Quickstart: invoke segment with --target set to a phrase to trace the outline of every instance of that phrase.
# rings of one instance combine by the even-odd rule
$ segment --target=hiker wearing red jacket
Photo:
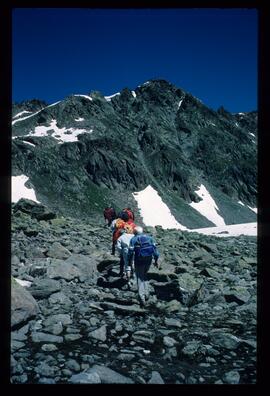
[[[111,226],[112,221],[116,218],[116,213],[114,208],[112,207],[106,207],[103,212],[104,217],[105,221],[108,226]]]

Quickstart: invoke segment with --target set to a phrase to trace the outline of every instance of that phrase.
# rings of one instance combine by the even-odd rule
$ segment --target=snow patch
[[[12,202],[16,203],[17,202],[22,198],[24,198],[29,199],[38,203],[41,203],[37,200],[36,195],[34,190],[26,187],[25,184],[28,180],[29,179],[28,177],[24,175],[19,175],[21,176],[12,176],[12,185],[11,189],[12,193]]]
[[[136,95],[135,91],[131,91],[132,94],[135,99],[137,95]]]
[[[239,201],[237,202],[245,207],[249,207],[248,208],[256,213],[257,213],[257,208],[256,207],[254,208],[251,207],[242,203],[243,202]]]
[[[93,98],[91,96],[79,94],[75,94],[74,96],[83,97],[90,100],[91,101],[93,101]]]
[[[214,235],[219,237],[223,237],[238,236],[242,235],[257,236],[257,224],[258,223],[254,222],[252,223],[238,224],[213,227],[197,229],[189,230],[188,231],[192,232],[196,232],[207,235]]]
[[[178,104],[178,110],[180,108],[183,101],[183,99],[181,99]]]
[[[15,115],[13,118],[14,119],[19,117],[23,114],[28,113],[33,113],[31,111],[27,111],[25,110]]]
[[[212,122],[209,122],[210,125],[216,126],[216,124]]]
[[[143,222],[147,226],[151,226],[153,227],[159,225],[166,229],[170,228],[177,229],[186,230],[187,228],[179,223],[177,221],[171,213],[168,207],[162,200],[155,189],[149,185],[143,190],[132,194],[137,202]]]
[[[116,93],[110,96],[104,96],[105,100],[107,101],[111,101],[112,98],[118,95],[120,95],[119,91],[118,93]]]
[[[48,126],[41,126],[35,127],[34,132],[31,131],[28,135],[23,135],[26,136],[33,136],[38,137],[49,136],[48,132],[52,130],[51,136],[56,139],[57,139],[59,144],[66,142],[71,142],[78,141],[78,140],[77,136],[83,133],[92,133],[93,129],[88,130],[84,129],[72,128],[66,129],[68,128],[61,128],[57,127],[57,120],[53,119],[52,118],[50,125]],[[15,137],[12,138],[16,138],[16,135]]]
[[[80,117],[78,118],[76,118],[75,121],[78,122],[86,120],[85,119]]]
[[[251,133],[249,133],[251,136],[256,137],[255,134]]]
[[[195,191],[198,196],[203,199],[198,203],[194,202],[190,203],[189,205],[199,212],[202,215],[212,222],[217,226],[225,225],[224,219],[220,216],[217,212],[219,209],[214,200],[203,184],[199,188],[199,190]]]
[[[14,278],[18,284],[19,283],[21,286],[26,287],[30,287],[32,283],[33,282],[23,280],[16,278]]]
[[[36,145],[27,141],[23,141],[23,143],[30,145],[34,147],[36,146]]]

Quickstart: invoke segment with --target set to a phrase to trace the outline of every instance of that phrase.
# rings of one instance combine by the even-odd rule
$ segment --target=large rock
[[[32,332],[31,337],[33,342],[36,343],[42,343],[40,342],[49,343],[62,343],[63,341],[63,337],[46,333],[40,332]]]
[[[93,365],[91,369],[86,372],[91,373],[97,373],[101,380],[101,383],[110,384],[131,384],[135,382],[131,379],[109,368],[105,366],[99,365]]]
[[[151,377],[149,381],[148,380],[148,384],[164,384],[164,382],[160,374],[156,371],[152,371]]]
[[[48,220],[52,219],[56,217],[56,214],[51,211],[43,205],[29,199],[23,198],[21,198],[15,205],[13,209],[15,214],[18,211],[31,215],[31,217],[36,219],[39,220]]]
[[[76,374],[71,376],[68,381],[69,383],[80,384],[100,384],[101,382],[101,380],[97,372],[83,372],[82,373]]]
[[[78,268],[74,265],[65,261],[57,259],[53,259],[51,263],[47,270],[47,276],[52,279],[64,279],[68,281],[77,278],[81,277],[83,275],[80,269]]]
[[[107,327],[108,326],[104,325],[99,328],[93,331],[89,332],[88,336],[95,339],[99,341],[106,341],[107,337]]]
[[[80,274],[79,278],[81,282],[88,280],[96,280],[98,272],[97,269],[97,261],[94,257],[82,255],[83,254],[73,254],[64,262],[67,264],[77,267],[80,272]]]
[[[216,346],[231,350],[236,349],[239,345],[241,341],[240,339],[232,334],[223,331],[218,329],[219,330],[211,330],[210,335],[211,343]]]
[[[47,254],[48,257],[56,258],[57,259],[64,259],[68,258],[71,254],[69,250],[63,246],[58,242],[54,242],[48,250],[46,254]]]
[[[58,323],[62,323],[62,325],[66,326],[72,323],[72,321],[70,315],[66,314],[54,314],[56,315],[52,315],[49,317],[43,322],[44,326],[50,326]]]
[[[29,291],[32,295],[33,296],[37,298],[45,298],[49,296],[53,293],[59,291],[61,288],[60,282],[53,279],[36,279],[32,284],[29,290]]]
[[[31,318],[36,316],[39,311],[39,307],[37,302],[29,292],[12,278],[11,285],[11,327],[21,324],[27,321]]]

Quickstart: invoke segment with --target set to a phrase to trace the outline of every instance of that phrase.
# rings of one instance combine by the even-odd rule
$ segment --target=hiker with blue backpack
[[[154,265],[159,268],[158,257],[159,259],[159,253],[154,240],[152,237],[143,233],[143,228],[137,225],[134,229],[134,237],[130,241],[128,253],[128,262],[131,263],[134,257],[135,276],[136,275],[140,304],[144,306],[149,297],[149,291],[147,279],[147,273],[151,265],[153,257],[154,259]]]

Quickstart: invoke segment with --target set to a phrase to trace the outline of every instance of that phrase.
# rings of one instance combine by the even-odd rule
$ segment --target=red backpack
[[[119,218],[116,221],[115,225],[115,229],[113,233],[113,241],[115,241],[119,238],[121,234],[120,230],[125,227],[126,222],[123,220]]]

